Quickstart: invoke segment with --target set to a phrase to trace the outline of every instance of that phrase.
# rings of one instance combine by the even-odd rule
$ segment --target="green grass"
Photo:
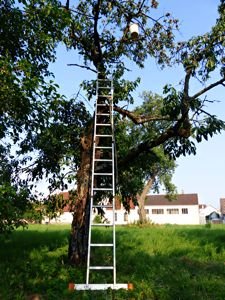
[[[0,237],[0,300],[28,299],[30,295],[37,293],[44,300],[95,299],[112,299],[175,300],[225,300],[225,225],[214,225],[210,228],[202,226],[129,226],[117,228],[117,283],[123,283],[132,282],[135,290],[129,291],[124,290],[114,291],[77,291],[71,292],[67,290],[68,282],[85,283],[85,268],[74,269],[67,264],[67,253],[69,230],[70,226],[42,225],[31,225],[28,230],[17,230],[10,236],[6,238]],[[106,239],[110,232],[99,230],[94,233],[102,238]],[[105,278],[95,277],[103,282],[107,279],[108,273]]]

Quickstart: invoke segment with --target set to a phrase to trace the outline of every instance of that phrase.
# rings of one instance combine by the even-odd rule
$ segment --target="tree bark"
[[[142,193],[137,195],[138,204],[139,208],[138,207],[139,220],[141,224],[146,223],[147,221],[145,209],[144,203],[145,205],[145,199],[148,192],[152,186],[154,182],[154,177],[153,177],[147,181],[146,185],[145,185],[143,190]]]
[[[88,238],[89,219],[90,211],[89,185],[91,161],[92,135],[93,134],[89,134],[89,135],[81,139],[82,150],[81,157],[81,163],[80,168],[77,175],[77,196],[74,209],[69,244],[68,255],[70,264],[77,265],[84,264],[87,258]]]

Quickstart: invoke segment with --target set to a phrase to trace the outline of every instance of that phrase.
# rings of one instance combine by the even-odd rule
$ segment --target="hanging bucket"
[[[139,33],[138,24],[134,23],[132,23],[131,25],[130,23],[129,29],[132,39],[137,39],[139,35]]]

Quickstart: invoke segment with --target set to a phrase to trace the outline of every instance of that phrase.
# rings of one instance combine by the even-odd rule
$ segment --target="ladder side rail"
[[[116,242],[115,225],[115,163],[114,158],[115,160],[115,154],[114,150],[115,142],[114,136],[113,135],[112,146],[112,150],[113,148],[112,155],[112,169],[113,174],[112,178],[113,194],[113,204],[112,202],[113,210],[112,208],[113,214],[113,283],[116,284]]]
[[[87,265],[86,278],[86,282],[87,286],[89,284],[90,266],[90,258],[91,246],[92,220],[93,203],[94,197],[94,188],[93,190],[94,184],[94,177],[95,159],[96,135],[96,131],[97,113],[97,104],[96,106],[94,120],[94,130],[93,137],[92,156],[92,162],[91,181],[91,187],[90,204],[89,221],[88,240],[88,246]]]
[[[113,280],[114,286],[116,283],[116,242],[115,223],[115,145],[114,126],[114,121],[113,117],[114,113],[113,106],[113,96],[114,92],[113,85],[113,81],[111,81],[111,96],[112,96],[110,100],[110,115],[111,121],[112,139],[112,170],[113,174],[112,178],[113,196],[113,204],[112,202],[113,210]]]

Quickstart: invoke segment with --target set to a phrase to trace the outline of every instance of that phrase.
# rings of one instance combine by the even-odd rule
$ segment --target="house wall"
[[[73,214],[70,212],[64,212],[58,219],[57,217],[58,221],[58,222],[66,224],[68,223],[71,224],[73,219]]]
[[[182,205],[156,206],[153,205],[149,206],[145,206],[145,210],[149,210],[149,214],[145,215],[154,223],[159,224],[169,224],[188,225],[192,225],[199,224],[200,220],[199,219],[199,212],[198,205],[192,205],[180,206]],[[158,213],[152,213],[158,211],[164,212],[162,214]]]
[[[136,222],[139,218],[138,212],[138,208],[137,207],[133,209],[131,209],[129,213],[123,208],[116,210],[115,211],[115,224],[119,224],[123,225]],[[105,214],[106,219],[108,219],[111,223],[112,219],[112,210],[107,210]]]
[[[70,212],[66,212],[62,213],[59,217],[54,218],[50,220],[50,224],[71,224],[73,219],[73,214]],[[42,222],[44,224],[49,223],[49,218],[45,218]]]
[[[150,213],[145,215],[151,222],[158,224],[168,224],[189,225],[193,225],[200,224],[199,211],[198,205],[189,205],[183,206],[179,205],[159,206],[158,205],[154,206],[155,205],[147,206],[146,204],[145,209]],[[131,209],[128,214],[122,207],[120,210],[116,210],[116,224],[125,224],[137,222],[139,219],[138,211],[138,207],[134,208],[136,209]],[[112,219],[112,211],[107,211],[105,216],[110,222]],[[153,214],[158,210],[163,210],[163,214]],[[183,212],[188,212],[186,213],[181,213],[183,208]],[[174,214],[173,212],[178,212],[178,214]],[[126,216],[125,218],[125,214],[127,214]]]
[[[170,224],[187,225],[204,224],[200,214],[198,205],[188,205],[184,206],[180,205],[153,205],[147,206],[146,204],[145,208],[149,213],[145,215],[151,222],[158,224]],[[139,219],[138,211],[138,207],[132,208],[128,214],[122,206],[120,209],[115,210],[116,216],[115,223],[123,225],[137,222]],[[50,223],[55,224],[53,223],[72,224],[73,215],[71,212],[65,212],[55,219],[51,219]],[[105,217],[106,221],[112,222],[112,210],[105,210]],[[152,213],[158,210],[163,210],[164,214],[160,214]],[[187,210],[185,211],[189,213],[182,213],[182,209]],[[42,222],[44,223],[50,221],[47,219]],[[178,212],[178,214],[170,213],[168,212],[174,212]]]

